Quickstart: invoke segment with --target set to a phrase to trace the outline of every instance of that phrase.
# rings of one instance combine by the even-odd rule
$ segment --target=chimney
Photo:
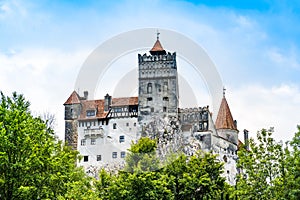
[[[237,120],[234,120],[234,125],[237,130]]]
[[[85,100],[88,100],[88,91],[84,91],[84,96]]]
[[[248,150],[249,150],[249,142],[248,133],[249,131],[245,129],[244,130],[244,137],[245,149]]]
[[[104,97],[104,111],[108,111],[111,104],[112,98],[109,94],[105,94],[107,95]]]

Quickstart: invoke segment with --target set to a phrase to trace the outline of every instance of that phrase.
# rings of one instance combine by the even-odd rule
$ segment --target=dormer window
[[[87,110],[86,113],[87,118],[88,117],[92,117],[96,115],[96,111],[94,110]]]

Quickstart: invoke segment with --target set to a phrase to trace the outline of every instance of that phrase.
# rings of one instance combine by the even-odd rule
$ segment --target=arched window
[[[152,83],[148,83],[147,88],[147,93],[150,94],[152,93]]]

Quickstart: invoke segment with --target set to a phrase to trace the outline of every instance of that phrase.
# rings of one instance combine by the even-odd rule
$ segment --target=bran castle
[[[114,98],[108,94],[102,99],[92,100],[88,99],[88,93],[86,90],[82,97],[75,91],[72,93],[64,104],[65,110],[65,141],[75,149],[79,151],[83,158],[77,165],[83,166],[88,173],[92,173],[101,167],[108,168],[112,166],[119,168],[123,166],[127,151],[130,147],[132,141],[135,142],[141,137],[148,137],[157,139],[158,145],[158,153],[162,158],[170,152],[183,151],[186,155],[191,155],[200,150],[214,152],[219,160],[224,162],[224,175],[230,184],[235,184],[235,178],[237,171],[236,165],[237,157],[237,151],[241,143],[238,137],[237,123],[233,118],[223,90],[223,95],[216,120],[214,123],[209,107],[179,108],[179,97],[176,53],[165,52],[157,36],[157,39],[149,54],[138,55],[138,87],[139,85],[138,97],[134,97]],[[246,129],[244,131],[245,140],[248,137]]]

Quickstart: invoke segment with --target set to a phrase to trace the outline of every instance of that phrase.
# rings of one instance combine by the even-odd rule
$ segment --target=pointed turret
[[[238,145],[238,131],[236,122],[233,118],[229,107],[227,101],[225,97],[225,87],[223,90],[223,96],[219,110],[215,124],[215,126],[220,137],[236,145]]]
[[[216,124],[216,129],[226,129],[237,130],[236,124],[233,119],[231,112],[226,99],[225,96],[225,89],[223,89],[223,96],[219,110],[216,121],[215,126]]]
[[[219,110],[215,125],[217,129],[228,129],[237,130],[237,128],[235,124],[229,107],[227,101],[225,97],[223,97],[222,100]]]
[[[157,32],[157,39],[154,45],[150,51],[151,55],[165,55],[166,53],[166,52],[163,48],[159,40],[159,34],[161,33]]]

